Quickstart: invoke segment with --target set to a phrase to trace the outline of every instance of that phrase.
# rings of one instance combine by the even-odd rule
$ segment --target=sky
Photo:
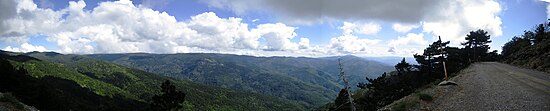
[[[420,53],[440,36],[443,41],[451,41],[450,45],[459,47],[465,36],[471,31],[482,29],[489,33],[493,42],[490,44],[491,50],[501,50],[502,45],[515,36],[521,35],[525,30],[531,30],[538,24],[547,22],[550,14],[548,1],[532,0],[374,0],[228,0],[126,0],[115,1],[95,0],[0,0],[0,49],[19,52],[41,51],[53,51],[66,54],[137,53],[135,52],[156,53],[217,53],[262,56],[295,56],[316,57],[346,55],[369,56],[377,57],[388,56],[410,57],[414,54]]]

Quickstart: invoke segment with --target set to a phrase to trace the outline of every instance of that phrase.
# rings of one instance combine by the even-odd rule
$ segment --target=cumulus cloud
[[[405,37],[401,37],[401,36],[396,39],[390,41],[389,44],[391,46],[398,46],[415,45],[427,45],[428,42],[423,38],[424,34],[420,33],[421,34],[408,33]]]
[[[392,26],[392,28],[396,31],[400,33],[406,33],[413,29],[420,27],[418,26],[420,25],[410,24],[404,24],[394,23]]]
[[[550,0],[539,0],[546,3],[547,5],[546,9],[547,7],[547,19],[550,19],[550,3],[549,5],[550,1]]]
[[[307,38],[300,38],[300,42],[298,44],[300,49],[308,49],[310,46],[310,40]]]
[[[331,38],[329,44],[323,47],[317,47],[317,48],[325,51],[321,51],[328,54],[334,54],[338,55],[345,54],[380,54],[385,52],[378,49],[380,48],[376,46],[383,40],[375,39],[361,38],[357,36],[357,34],[370,35],[378,33],[381,29],[380,25],[372,22],[366,23],[361,23],[343,22],[342,26],[338,27],[338,29],[342,30],[342,35],[335,37]]]
[[[428,41],[424,39],[424,34],[422,33],[414,34],[416,33],[409,33],[406,35],[397,37],[397,39],[390,40],[388,43],[389,47],[388,51],[389,55],[405,56],[409,56],[412,54],[418,53],[422,53],[423,49],[428,45]]]
[[[2,24],[0,36],[2,41],[12,42],[16,39],[21,39],[18,43],[25,43],[29,35],[40,34],[47,36],[47,40],[57,45],[60,52],[67,53],[114,53],[137,52],[166,53],[207,52],[228,52],[241,50],[293,51],[303,48],[309,47],[309,39],[305,38],[298,43],[293,42],[290,40],[298,35],[294,32],[296,28],[282,23],[270,23],[257,25],[256,28],[249,29],[247,24],[242,22],[242,19],[233,17],[225,18],[221,18],[212,12],[207,12],[193,16],[188,21],[178,21],[172,16],[165,12],[156,11],[144,5],[135,6],[131,1],[125,0],[110,2],[101,2],[92,10],[85,10],[86,4],[84,1],[70,1],[68,7],[57,11],[49,9],[38,8],[32,0],[10,1],[6,0],[1,2],[12,3],[15,7],[11,7],[13,13],[1,13],[6,15],[1,18]],[[8,47],[9,49],[25,51],[23,45],[19,47]],[[260,44],[259,39],[265,40],[266,44]]]
[[[37,8],[37,6],[33,1],[29,0],[21,0],[17,1],[11,0],[0,0],[0,33],[0,39],[3,42],[12,42],[11,40],[15,41],[19,44],[25,43],[28,39],[22,36],[33,34],[36,34],[42,31],[51,31],[51,27],[57,27],[59,22],[59,18],[61,17],[61,13],[56,12],[50,9],[45,9]],[[11,41],[5,41],[9,39]]]
[[[457,1],[425,0],[415,1],[401,0],[366,1],[344,0],[340,1],[326,0],[206,0],[202,1],[212,7],[227,9],[238,14],[245,14],[251,12],[272,12],[281,17],[281,23],[267,23],[250,26],[240,18],[232,17],[222,18],[211,12],[206,12],[193,16],[189,20],[177,21],[175,17],[165,12],[160,12],[150,8],[166,4],[157,4],[152,1],[144,1],[139,5],[135,5],[129,0],[102,2],[90,10],[84,9],[87,4],[83,1],[70,1],[68,7],[55,11],[47,8],[39,7],[31,0],[0,0],[0,41],[16,44],[22,44],[15,47],[9,46],[11,50],[35,49],[41,50],[40,46],[34,46],[28,43],[28,36],[39,34],[46,36],[48,41],[54,43],[62,53],[120,53],[131,52],[174,53],[205,52],[262,55],[277,54],[304,54],[308,55],[339,54],[374,54],[385,55],[394,53],[398,54],[417,51],[413,47],[395,47],[380,44],[381,40],[364,38],[359,35],[373,35],[379,33],[382,27],[377,23],[368,21],[384,21],[396,24],[391,27],[399,33],[407,33],[413,29],[422,27],[423,33],[438,35],[447,40],[459,41],[471,30],[482,29],[487,30],[493,37],[502,35],[501,26],[502,22],[498,16],[501,10],[499,3],[491,0],[461,0]],[[294,21],[316,22],[328,20],[346,21],[339,28],[343,33],[330,39],[329,43],[325,45],[311,45],[309,38],[302,37],[294,32],[299,28],[286,24],[285,20]],[[422,33],[416,34],[410,33],[404,36],[388,42],[392,45],[413,44],[426,44]],[[300,37],[298,41],[294,41],[296,37]]]
[[[25,52],[40,51],[38,52],[51,51],[42,46],[36,46],[26,43],[24,43],[19,46],[21,47],[14,47],[8,46],[1,50],[3,50],[17,52]]]
[[[298,49],[298,44],[291,42],[290,39],[294,38],[297,34],[293,31],[297,28],[286,26],[285,24],[279,23],[275,23],[277,24],[261,24],[256,27],[258,28],[251,31],[264,37],[266,41],[267,50],[294,50]]]
[[[338,28],[341,29],[343,31],[344,35],[348,35],[354,33],[356,33],[368,35],[375,34],[381,31],[381,27],[380,25],[373,22],[365,23],[355,23],[345,22],[342,24],[344,25]]]
[[[444,39],[459,43],[461,38],[466,35],[469,31],[480,29],[488,31],[492,36],[497,37],[502,35],[502,29],[501,27],[502,21],[498,16],[501,11],[501,5],[495,0],[417,0],[413,1],[409,0],[364,0],[360,1],[354,0],[201,0],[205,3],[212,7],[230,10],[238,14],[242,14],[258,12],[270,12],[278,15],[280,20],[292,23],[308,23],[331,20],[342,21],[366,21],[375,20],[398,23],[392,27],[398,32],[402,33],[406,33],[412,29],[422,27],[423,32],[431,33],[435,35],[439,35]],[[415,24],[422,23],[421,26],[405,25],[403,24]]]
[[[23,36],[15,37],[4,37],[0,40],[11,41],[15,38],[28,39],[28,35],[39,34],[47,36],[47,41],[56,44],[60,53],[80,53],[84,54],[97,53],[116,53],[139,52],[162,53],[178,53],[201,52],[261,55],[305,55],[318,56],[336,54],[355,54],[359,53],[370,54],[377,54],[384,47],[374,47],[382,40],[361,38],[354,34],[361,34],[366,35],[378,33],[381,29],[381,25],[371,22],[345,22],[340,28],[343,32],[341,36],[333,37],[328,45],[310,45],[310,39],[301,36],[297,42],[291,41],[299,35],[294,31],[299,28],[280,23],[271,23],[259,24],[254,27],[250,27],[240,18],[231,17],[221,18],[212,12],[207,12],[196,15],[185,21],[178,21],[172,16],[165,12],[159,12],[145,6],[135,6],[131,1],[125,0],[110,2],[102,2],[91,10],[85,10],[86,5],[85,1],[70,1],[68,7],[57,11],[39,8],[31,0],[17,1],[17,10],[25,10],[27,14],[17,12],[10,18],[4,18],[3,21],[19,21],[10,23],[7,31],[19,33]],[[43,47],[27,44],[16,47],[9,46],[3,49],[15,51],[47,50]],[[37,24],[40,20],[48,21],[47,23]],[[19,19],[27,15],[33,15],[23,19]],[[26,39],[19,42],[26,43]]]
[[[370,50],[370,46],[374,45],[380,42],[382,40],[372,39],[362,39],[356,36],[352,35],[343,35],[338,37],[332,38],[330,39],[330,43],[328,46],[331,50],[332,52],[330,53],[352,53],[364,52]]]
[[[422,27],[424,32],[428,32],[432,33],[437,36],[441,36],[445,40],[449,40],[455,43],[460,43],[460,41],[463,41],[464,36],[470,31],[481,29],[488,31],[492,37],[497,37],[502,35],[501,18],[497,16],[501,11],[501,7],[499,3],[495,1],[489,0],[460,0],[458,1],[454,1],[447,3],[450,7],[449,7],[441,11],[447,14],[446,15],[430,17],[426,22],[425,20]]]

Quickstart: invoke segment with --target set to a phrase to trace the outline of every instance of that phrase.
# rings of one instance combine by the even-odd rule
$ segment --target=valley
[[[279,97],[298,102],[307,107],[311,108],[320,106],[333,100],[338,91],[342,86],[342,82],[338,78],[338,62],[337,57],[314,58],[296,57],[263,57],[243,56],[223,54],[202,54],[197,53],[193,54],[105,54],[87,55],[90,57],[110,61],[124,66],[141,69],[150,72],[162,75],[191,81],[207,85],[246,91]],[[367,60],[353,56],[341,56],[344,69],[350,76],[351,85],[366,81],[365,77],[373,78],[377,77],[384,72],[395,70],[392,66],[385,65],[381,63]]]

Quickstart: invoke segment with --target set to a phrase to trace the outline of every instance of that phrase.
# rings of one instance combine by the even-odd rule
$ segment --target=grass
[[[405,98],[400,101],[396,102],[391,109],[393,111],[404,111],[409,110],[417,106],[421,102],[418,100],[427,101],[432,101],[433,99],[434,98],[430,95],[425,93],[415,93],[416,97],[414,96],[409,97],[411,98]],[[416,98],[417,97],[419,98]]]
[[[412,100],[408,101],[403,101],[396,103],[396,104],[393,110],[396,111],[406,111],[406,110],[411,108],[417,105],[418,101],[416,100]]]
[[[427,101],[432,101],[433,99],[433,97],[431,95],[423,93],[418,93],[417,96],[418,96],[420,100]]]

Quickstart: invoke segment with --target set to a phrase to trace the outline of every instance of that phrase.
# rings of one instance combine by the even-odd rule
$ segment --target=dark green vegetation
[[[177,91],[175,86],[168,80],[164,81],[161,86],[162,95],[159,95],[153,96],[152,108],[155,108],[156,110],[160,110],[164,111],[171,110],[179,109],[183,107],[183,105],[185,98],[185,93],[181,92],[182,91]]]
[[[417,96],[418,96],[420,100],[427,101],[432,101],[433,99],[433,97],[431,95],[422,93],[418,93]]]
[[[535,29],[531,31],[524,31],[524,34],[514,37],[502,47],[503,62],[506,63],[528,68],[534,69],[547,72],[550,72],[550,22],[546,23],[537,25]]]
[[[65,55],[51,52],[41,53],[36,52],[26,53],[15,53],[2,51],[0,54],[0,68],[2,72],[0,75],[0,92],[10,92],[21,101],[26,104],[35,107],[40,110],[100,110],[147,110],[151,103],[153,95],[162,95],[160,85],[166,80],[172,81],[176,89],[186,94],[182,109],[199,110],[281,110],[304,110],[304,107],[295,103],[277,97],[269,96],[253,93],[245,93],[217,87],[213,87],[194,83],[186,80],[176,80],[135,69],[128,68],[118,65],[80,55]]]
[[[487,44],[491,42],[490,37],[484,30],[477,30],[469,33],[465,38],[466,42],[461,44],[465,46],[462,48],[452,47],[446,46],[450,43],[439,40],[434,42],[427,47],[422,54],[415,54],[414,57],[419,64],[417,65],[408,64],[404,59],[399,63],[395,65],[395,72],[385,73],[374,79],[367,77],[367,83],[358,83],[357,87],[361,88],[353,93],[353,106],[360,110],[376,110],[385,106],[403,97],[414,93],[418,88],[431,83],[442,80],[445,76],[444,63],[446,66],[446,72],[451,76],[453,76],[473,62],[484,61],[493,61],[498,60],[499,56],[496,51],[490,52],[488,50],[489,48]],[[334,110],[345,111],[350,109],[350,102],[343,99],[346,95],[347,91],[341,91],[334,103],[323,107],[319,110]],[[403,110],[414,103],[402,103],[397,105],[398,106],[397,110]],[[418,96],[423,100],[430,101],[432,98],[428,95],[419,94]]]
[[[299,103],[308,108],[317,107],[331,101],[340,89],[341,85],[338,80],[338,75],[339,71],[337,61],[338,58],[342,58],[342,62],[347,75],[349,76],[351,84],[356,84],[368,77],[370,78],[377,77],[383,72],[392,70],[394,68],[382,64],[378,62],[368,61],[362,58],[351,56],[319,58],[287,57],[259,57],[221,54],[141,54],[107,54],[87,55],[90,57],[97,58],[113,62],[121,65],[140,69],[158,74],[208,85],[269,95],[279,97]]]

